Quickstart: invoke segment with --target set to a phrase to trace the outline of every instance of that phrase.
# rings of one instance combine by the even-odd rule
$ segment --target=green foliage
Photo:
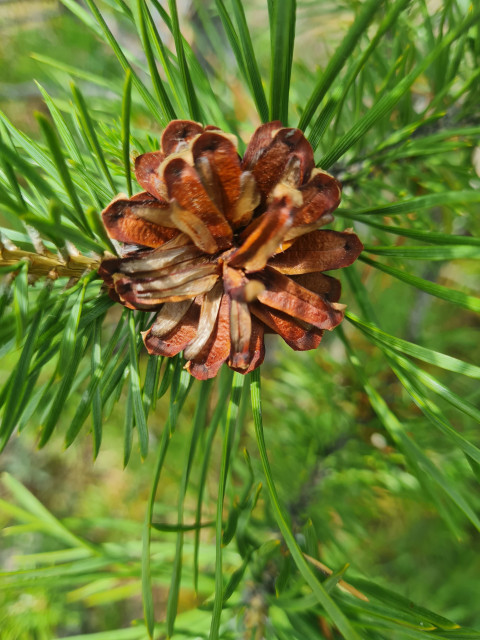
[[[0,625],[7,640],[62,637],[106,639],[187,638],[333,638],[336,634],[347,639],[478,638],[478,558],[472,550],[480,529],[478,483],[480,478],[478,330],[479,217],[479,7],[454,0],[432,9],[423,1],[339,3],[219,0],[195,3],[186,16],[176,2],[106,0],[62,1],[66,49],[83,55],[63,55],[41,37],[31,40],[32,56],[18,55],[18,79],[30,78],[35,63],[43,113],[36,116],[40,133],[24,134],[9,109],[0,115],[0,204],[2,251],[20,251],[14,262],[0,266],[1,450],[10,466],[20,441],[35,438],[38,446],[88,447],[98,465],[112,431],[124,465],[149,475],[144,523],[111,512],[77,520],[52,504],[48,510],[36,496],[35,485],[24,486],[10,474],[4,474],[0,518],[16,556],[5,564],[0,583]],[[99,211],[123,188],[132,194],[131,156],[157,148],[160,130],[173,117],[189,117],[220,126],[247,139],[259,122],[277,118],[306,130],[320,167],[331,170],[344,184],[343,206],[337,213],[337,229],[353,224],[365,245],[365,256],[344,274],[348,321],[315,353],[293,354],[272,341],[260,391],[259,371],[245,378],[224,369],[214,382],[193,384],[178,358],[164,360],[146,356],[140,334],[148,325],[147,314],[118,309],[102,290],[94,268],[75,278],[33,282],[34,268],[21,252],[59,254],[65,263],[78,251],[94,260],[114,248],[102,228]],[[118,607],[136,600],[142,592],[142,607]],[[100,65],[84,55],[88,44]]]

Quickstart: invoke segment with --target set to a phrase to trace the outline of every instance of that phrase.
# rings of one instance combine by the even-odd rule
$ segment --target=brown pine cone
[[[105,258],[99,270],[114,298],[129,308],[158,312],[152,327],[142,336],[150,354],[173,356],[183,351],[188,371],[199,380],[214,377],[223,363],[242,373],[248,373],[260,365],[264,358],[264,331],[278,333],[294,350],[308,350],[318,347],[324,330],[331,330],[343,320],[344,306],[337,303],[340,295],[340,281],[321,273],[353,264],[364,247],[354,233],[317,229],[333,220],[332,214],[341,200],[341,184],[331,175],[315,167],[312,148],[299,129],[285,128],[277,121],[262,125],[255,131],[242,160],[237,153],[236,138],[212,126],[203,126],[195,122],[178,120],[170,123],[162,135],[161,151],[146,153],[135,160],[136,179],[145,190],[129,199],[120,195],[102,213],[109,237],[122,243],[122,258]]]

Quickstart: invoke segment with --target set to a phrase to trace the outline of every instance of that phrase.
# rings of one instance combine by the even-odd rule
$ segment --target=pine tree
[[[447,610],[433,613],[444,602],[438,593],[430,602],[408,600],[411,583],[384,585],[369,568],[376,539],[374,528],[382,504],[372,494],[388,491],[422,517],[437,518],[430,546],[438,553],[437,577],[445,548],[476,538],[480,529],[478,489],[480,454],[476,429],[480,416],[477,315],[480,301],[474,294],[479,272],[480,6],[453,0],[434,6],[420,0],[345,2],[194,0],[182,14],[176,2],[108,0],[60,0],[79,28],[93,33],[110,65],[107,76],[43,52],[33,55],[43,66],[49,83],[38,84],[46,112],[36,114],[39,135],[25,135],[8,116],[0,112],[0,348],[5,376],[0,391],[0,449],[3,453],[23,431],[35,431],[40,449],[59,433],[68,448],[88,431],[95,460],[112,413],[123,416],[124,466],[140,458],[152,473],[142,530],[125,528],[120,541],[111,522],[111,539],[92,536],[95,526],[60,520],[11,474],[2,475],[9,498],[0,502],[8,533],[40,531],[56,543],[41,554],[23,554],[24,567],[7,568],[1,578],[14,598],[31,584],[63,602],[47,619],[4,613],[5,638],[66,637],[69,598],[99,606],[142,594],[143,620],[127,628],[75,626],[74,637],[94,640],[160,638],[343,638],[347,640],[436,637],[456,640],[479,637],[474,578],[465,596],[462,571],[450,578]],[[267,362],[245,376],[224,366],[213,380],[197,381],[184,369],[182,354],[169,358],[147,354],[140,334],[152,324],[153,314],[121,307],[108,294],[98,271],[101,260],[120,249],[103,228],[101,213],[119,192],[135,194],[134,157],[158,150],[160,133],[174,118],[214,125],[240,138],[240,152],[259,124],[275,120],[303,131],[314,152],[315,163],[343,184],[342,204],[335,214],[337,232],[352,227],[365,246],[358,262],[342,270],[345,319],[315,352],[296,353],[281,345],[278,337],[267,344]],[[156,603],[159,588],[169,591],[161,607]],[[159,434],[149,429],[153,417],[162,424]],[[411,581],[423,583],[421,570]],[[412,559],[416,541],[410,537]]]

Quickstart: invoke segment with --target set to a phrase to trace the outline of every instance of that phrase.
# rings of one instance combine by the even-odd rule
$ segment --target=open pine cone
[[[199,380],[214,377],[223,363],[242,373],[248,373],[260,365],[264,358],[264,332],[278,333],[294,350],[308,350],[318,347],[324,330],[331,330],[342,321],[344,305],[339,304],[340,282],[322,272],[347,266],[355,261],[363,247],[355,233],[317,229],[333,220],[332,213],[340,203],[341,185],[331,175],[315,167],[312,148],[299,129],[285,128],[277,121],[262,125],[255,131],[242,160],[237,153],[236,138],[212,126],[203,126],[195,122],[176,120],[167,125],[161,140],[162,150],[138,156],[135,163],[136,178],[145,191],[130,198],[119,196],[103,212],[103,221],[110,238],[123,243],[120,258],[105,258],[101,264],[100,273],[114,298],[133,310],[158,311],[152,327],[142,335],[149,353],[164,356],[174,356],[183,350],[187,370]]]

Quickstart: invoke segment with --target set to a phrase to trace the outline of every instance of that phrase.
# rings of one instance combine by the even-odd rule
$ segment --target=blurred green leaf
[[[480,367],[460,360],[451,356],[446,355],[393,336],[384,332],[373,324],[360,319],[352,313],[347,312],[345,317],[367,335],[375,339],[389,347],[411,356],[445,369],[459,373],[476,379],[480,377]]]
[[[321,75],[306,105],[299,123],[298,127],[304,131],[309,124],[316,110],[333,82],[345,64],[360,39],[365,33],[376,12],[382,4],[382,2],[370,0],[364,4],[358,16],[356,16],[350,29],[340,45],[330,59],[327,66]],[[322,164],[321,166],[329,166]]]
[[[361,259],[367,264],[377,269],[432,295],[474,312],[480,312],[480,298],[473,297],[460,291],[453,290],[448,287],[434,283],[406,272],[370,259],[364,256]]]

